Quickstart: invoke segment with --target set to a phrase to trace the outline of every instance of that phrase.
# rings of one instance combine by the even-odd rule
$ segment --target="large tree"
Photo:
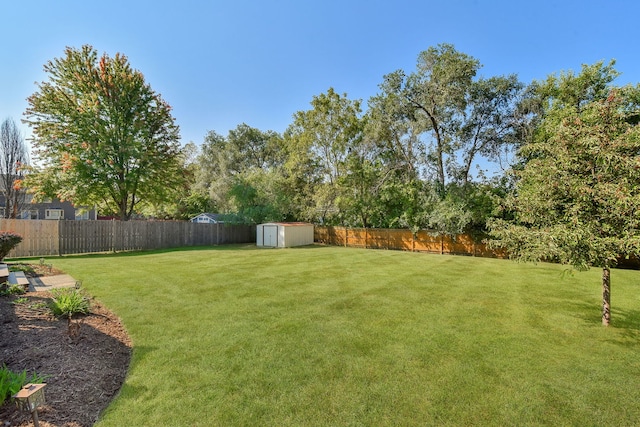
[[[296,200],[298,216],[302,219],[327,223],[340,223],[343,217],[338,201],[341,194],[342,179],[347,175],[347,156],[360,145],[363,129],[363,122],[359,100],[350,100],[345,93],[341,95],[330,87],[327,92],[313,97],[310,110],[295,112],[294,121],[285,132],[285,144],[288,156],[284,166],[286,176],[290,182],[291,200]]]
[[[455,135],[467,107],[469,91],[480,64],[475,58],[459,52],[450,44],[442,44],[419,53],[416,71],[407,75],[403,70],[398,70],[385,76],[381,85],[382,93],[372,99],[371,106],[381,112],[379,116],[392,119],[389,123],[395,130],[391,135],[389,143],[397,146],[409,164],[415,164],[422,159],[427,160],[421,164],[428,169],[420,172],[435,172],[435,180],[443,190],[447,182],[447,159],[455,153]]]
[[[274,184],[279,182],[279,169],[284,161],[281,135],[274,131],[262,131],[243,123],[230,131],[226,137],[214,131],[208,131],[196,161],[197,166],[196,179],[193,191],[199,194],[208,196],[219,213],[238,214],[238,218],[249,222],[269,220],[282,220],[284,214],[280,201],[273,198],[277,190],[259,182],[263,177],[265,182]],[[251,206],[258,198],[262,207]]]
[[[534,139],[522,147],[521,155],[527,162],[517,174],[516,190],[507,204],[515,216],[513,221],[497,220],[492,223],[493,246],[504,247],[513,258],[528,261],[546,260],[569,264],[579,269],[602,268],[602,323],[607,326],[610,321],[610,270],[621,257],[640,254],[640,129],[637,121],[640,108],[640,87],[611,87],[612,68],[598,64],[584,67],[580,75],[566,74],[549,79],[547,84],[541,86],[546,108]]]
[[[403,200],[403,212],[396,225],[416,229],[426,227],[449,234],[479,226],[479,214],[474,210],[487,203],[477,204],[477,197],[485,191],[472,182],[484,176],[482,171],[474,175],[472,169],[481,158],[499,163],[505,153],[510,153],[516,145],[523,121],[518,107],[523,97],[523,86],[514,75],[485,78],[476,78],[480,65],[478,60],[457,50],[450,44],[442,44],[419,53],[416,70],[410,73],[398,70],[385,76],[380,93],[370,99],[370,106],[367,138],[373,140],[385,171],[380,175],[385,181],[384,188],[394,191],[398,196],[390,200]]]
[[[51,60],[43,67],[49,79],[39,84],[36,92],[28,98],[29,106],[25,114],[25,122],[32,126],[34,147],[39,169],[28,178],[28,186],[37,197],[57,197],[81,205],[96,205],[103,211],[116,213],[122,220],[128,220],[141,204],[157,204],[174,199],[182,183],[179,136],[179,130],[171,114],[171,108],[146,82],[141,72],[133,69],[124,55],[117,53],[114,58],[102,53],[100,57],[94,48],[85,44],[81,49],[67,48],[63,57]]]
[[[199,166],[197,159],[200,152],[199,148],[194,142],[189,142],[183,146],[181,151],[182,173],[184,179],[183,186],[178,197],[170,202],[164,201],[157,204],[147,204],[141,209],[140,213],[147,218],[153,218],[171,220],[188,220],[204,212],[215,212],[215,206],[207,194],[196,186],[196,176],[200,173]]]
[[[24,178],[24,171],[29,162],[28,149],[23,136],[13,120],[9,118],[2,122],[0,126],[0,190],[4,199],[4,218],[17,218],[22,210],[26,199],[21,182]]]
[[[469,183],[472,176],[471,170],[478,158],[482,157],[503,166],[503,161],[508,159],[518,145],[521,134],[520,130],[525,119],[522,115],[519,106],[527,99],[523,95],[523,84],[519,82],[516,75],[479,78],[473,82],[468,89],[466,110],[464,115],[456,132],[453,144],[457,159],[451,161],[449,169],[454,179],[463,186]]]

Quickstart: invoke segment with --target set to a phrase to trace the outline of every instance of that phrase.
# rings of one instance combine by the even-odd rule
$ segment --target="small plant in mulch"
[[[37,302],[36,302],[29,305],[29,308],[36,311],[45,311],[49,309],[49,305],[45,302],[41,301]]]
[[[28,302],[28,298],[26,297],[19,297],[12,301],[12,304],[16,305],[20,304],[24,304]]]
[[[45,263],[43,258],[40,263],[28,263],[22,262],[8,263],[7,265],[10,271],[20,271],[24,272],[25,276],[30,277],[35,277],[48,276],[60,274],[64,273],[60,270],[54,268],[52,264]]]
[[[79,335],[81,321],[74,322],[72,319],[74,315],[81,314],[89,314],[91,306],[90,300],[81,289],[73,288],[59,288],[50,290],[53,297],[50,304],[50,308],[53,314],[58,317],[66,317],[68,321],[68,334],[71,339],[77,339]]]
[[[8,282],[4,282],[4,283],[0,285],[0,296],[20,295],[25,293],[25,290],[23,285],[15,284],[9,284]]]
[[[13,272],[17,271],[21,271],[25,273],[25,275],[34,275],[35,273],[35,269],[34,265],[30,264],[22,263],[10,263],[12,264],[8,264],[8,266],[9,270]]]
[[[90,300],[82,290],[74,288],[59,288],[53,289],[51,291],[53,297],[50,306],[54,315],[58,317],[71,317],[77,314],[88,314],[90,311]]]

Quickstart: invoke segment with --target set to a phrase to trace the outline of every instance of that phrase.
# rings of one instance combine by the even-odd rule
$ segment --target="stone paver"
[[[50,290],[54,288],[69,287],[75,287],[77,282],[73,277],[67,274],[62,274],[60,275],[48,276],[33,278],[28,279],[30,283],[29,287],[29,291],[46,291]]]
[[[15,271],[9,273],[8,280],[7,280],[10,285],[20,285],[24,286],[29,284],[29,280],[28,279],[25,275],[23,271]]]

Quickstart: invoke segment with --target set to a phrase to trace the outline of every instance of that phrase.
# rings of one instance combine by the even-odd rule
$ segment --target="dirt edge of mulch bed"
[[[131,341],[120,320],[96,300],[91,300],[91,314],[75,318],[70,328],[68,320],[53,317],[46,305],[52,296],[47,292],[29,292],[23,295],[0,297],[0,352],[2,363],[15,372],[26,370],[29,377],[33,372],[46,376],[46,405],[38,409],[40,427],[77,427],[92,426],[119,391],[125,379],[132,353]],[[0,427],[24,427],[33,425],[30,414],[21,412],[16,408],[15,403],[7,401],[0,408]],[[43,275],[62,273],[57,271],[48,271]],[[25,302],[17,298],[26,298]]]

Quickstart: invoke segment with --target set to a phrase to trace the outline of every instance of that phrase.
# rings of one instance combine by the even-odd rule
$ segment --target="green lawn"
[[[82,280],[85,288],[122,318],[134,342],[134,357],[122,392],[107,411],[98,426],[259,426],[329,426],[522,425],[627,426],[640,424],[640,272],[616,270],[612,273],[612,327],[604,328],[600,319],[600,271],[572,273],[554,264],[525,265],[502,260],[328,247],[275,250],[232,246],[157,252],[51,258],[46,261]]]

